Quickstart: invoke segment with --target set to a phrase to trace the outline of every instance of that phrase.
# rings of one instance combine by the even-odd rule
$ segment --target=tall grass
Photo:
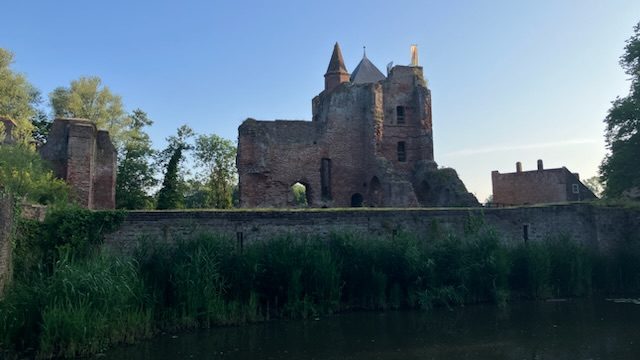
[[[68,246],[58,247],[55,255],[37,256],[28,261],[30,276],[19,276],[0,303],[0,348],[13,350],[36,349],[38,357],[62,356],[67,357],[96,353],[113,343],[134,341],[156,332],[258,321],[275,318],[311,318],[349,309],[429,308],[481,302],[491,302],[503,306],[513,299],[584,296],[640,291],[640,247],[636,238],[628,239],[623,250],[607,254],[594,253],[563,235],[541,241],[507,246],[497,233],[484,225],[481,219],[471,219],[460,236],[439,232],[433,237],[402,233],[391,236],[365,236],[346,233],[332,234],[328,240],[312,238],[280,237],[252,243],[240,248],[230,239],[209,234],[181,240],[171,246],[144,240],[132,256],[112,256],[96,250],[65,253]],[[37,267],[32,261],[38,257],[52,266]]]

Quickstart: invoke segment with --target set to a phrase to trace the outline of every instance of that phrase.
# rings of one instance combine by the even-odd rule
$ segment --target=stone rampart
[[[333,232],[347,232],[377,235],[405,232],[433,235],[435,231],[450,231],[454,233],[462,233],[470,218],[483,218],[488,225],[494,227],[504,241],[515,244],[526,241],[540,241],[548,237],[565,234],[590,247],[606,252],[631,234],[640,234],[640,211],[620,208],[610,208],[585,204],[565,204],[536,207],[493,208],[390,209],[319,210],[206,211],[131,211],[118,231],[106,236],[105,242],[109,247],[126,252],[131,250],[142,237],[168,243],[202,233],[212,233],[227,236],[243,244],[259,241],[282,235],[326,237]]]

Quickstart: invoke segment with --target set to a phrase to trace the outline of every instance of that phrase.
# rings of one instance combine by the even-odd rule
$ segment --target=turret
[[[349,74],[344,63],[340,48],[338,43],[336,42],[326,74],[324,75],[325,79],[325,89],[326,93],[331,91],[342,83],[349,82]]]

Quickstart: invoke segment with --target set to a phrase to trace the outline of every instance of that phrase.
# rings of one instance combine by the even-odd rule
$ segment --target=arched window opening
[[[294,207],[308,207],[309,203],[307,187],[303,184],[299,182],[295,182],[291,187],[292,203]]]

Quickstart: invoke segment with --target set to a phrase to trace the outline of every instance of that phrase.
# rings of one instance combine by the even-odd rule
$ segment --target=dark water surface
[[[640,305],[587,300],[579,301],[524,303],[511,305],[506,310],[487,305],[471,306],[449,310],[441,308],[427,312],[409,311],[396,311],[380,313],[363,312],[338,315],[313,321],[274,321],[266,323],[216,329],[174,336],[162,335],[152,340],[131,346],[116,348],[106,354],[108,359],[232,359],[237,360],[260,359],[330,359],[379,360],[402,359],[565,359],[569,360],[592,359],[640,359]]]

